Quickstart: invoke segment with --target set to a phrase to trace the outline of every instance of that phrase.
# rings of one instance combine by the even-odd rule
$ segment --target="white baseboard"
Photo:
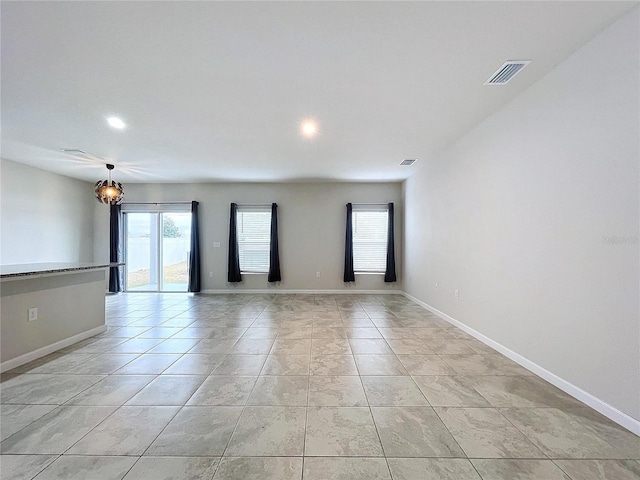
[[[402,291],[404,296],[457,327],[519,364],[573,397],[587,405],[621,426],[640,436],[640,421],[628,415],[544,368],[466,325],[433,307]]]
[[[7,371],[37,359],[88,338],[99,334],[105,332],[107,329],[106,325],[100,326],[65,339],[22,355],[4,362],[0,363],[0,373]]]
[[[206,294],[345,294],[349,295],[370,294],[378,295],[387,294],[396,294],[400,295],[404,293],[400,290],[359,290],[351,289],[329,290],[331,289],[323,290],[291,289],[214,289],[212,290],[203,290],[199,293]]]

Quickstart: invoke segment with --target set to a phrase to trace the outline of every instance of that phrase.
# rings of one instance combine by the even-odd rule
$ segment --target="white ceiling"
[[[92,182],[105,175],[104,162],[116,164],[114,178],[124,182],[295,181],[310,180],[398,181],[407,177],[437,153],[508,102],[631,8],[636,2],[88,2],[1,2],[1,45],[2,157]],[[532,60],[531,64],[505,86],[483,86],[484,81],[506,60]],[[307,117],[318,121],[320,133],[313,141],[299,136],[299,123]],[[111,114],[121,117],[129,126],[123,131],[110,130],[105,119]],[[61,154],[62,148],[81,149],[95,156],[91,158]],[[404,158],[419,158],[413,167],[398,166]]]

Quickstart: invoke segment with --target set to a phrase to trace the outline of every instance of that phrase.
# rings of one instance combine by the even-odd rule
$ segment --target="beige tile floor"
[[[496,352],[399,295],[227,295],[135,294],[107,296],[107,332],[2,375],[1,391],[1,479],[59,479],[100,480],[349,479],[441,479],[624,480],[640,478],[640,439]]]

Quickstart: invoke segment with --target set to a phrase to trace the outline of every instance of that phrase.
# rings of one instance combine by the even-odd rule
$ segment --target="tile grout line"
[[[367,394],[366,388],[364,388],[364,384],[362,381],[362,376],[359,368],[357,363],[354,357],[354,363],[356,364],[356,368],[358,372],[358,377],[362,386],[365,397],[367,404],[368,411],[374,427],[380,446],[386,466],[389,473],[390,479],[392,478],[391,470],[382,440],[380,434],[377,423],[373,414],[372,408]]]
[[[266,358],[260,369],[260,371],[256,377],[251,389],[245,401],[239,416],[236,422],[233,430],[227,441],[223,450],[220,456],[220,460],[214,472],[213,479],[218,471],[222,462],[225,457],[226,452],[237,430],[239,424],[243,416],[250,398],[254,390],[259,378],[261,372],[266,362]],[[251,324],[252,326],[260,315],[259,313]],[[261,313],[265,310],[263,309]],[[274,341],[275,344],[275,338]]]

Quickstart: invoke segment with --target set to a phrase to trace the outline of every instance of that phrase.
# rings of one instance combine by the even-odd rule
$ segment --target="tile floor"
[[[368,479],[406,480],[441,479],[627,480],[640,478],[640,438],[628,432],[496,352],[399,295],[204,295],[132,293],[106,297],[108,332],[2,375],[1,391],[1,479],[88,480]]]

